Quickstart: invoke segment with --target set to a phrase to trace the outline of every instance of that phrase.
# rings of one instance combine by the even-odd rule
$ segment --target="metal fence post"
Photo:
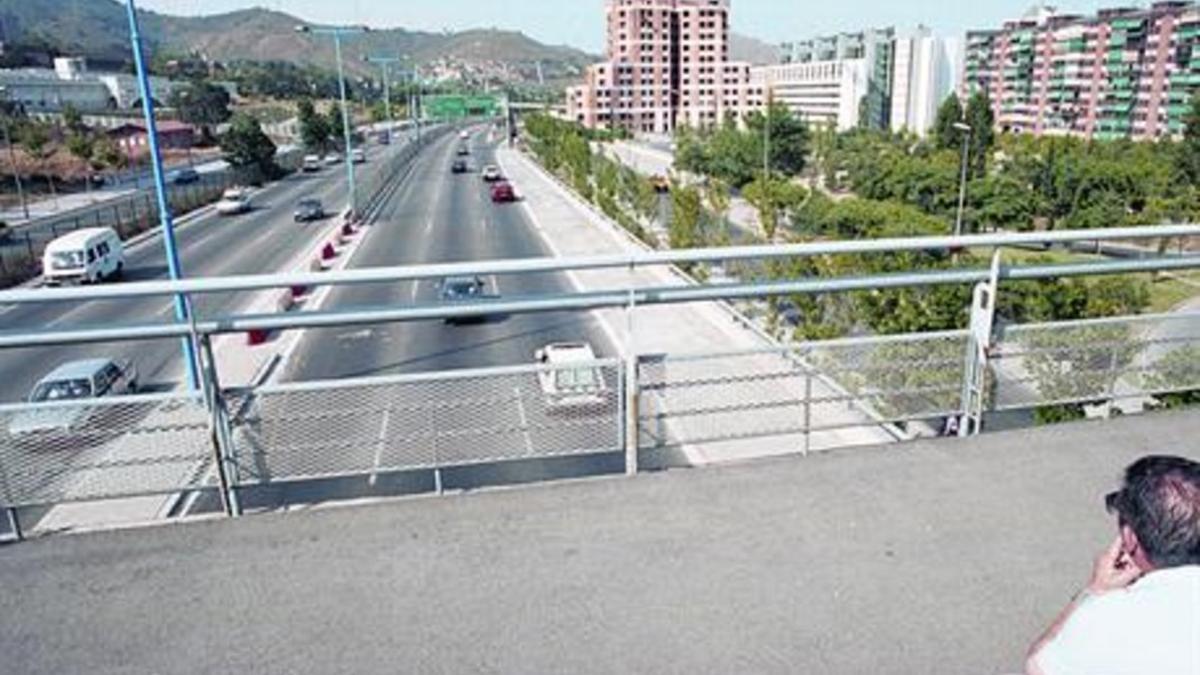
[[[1107,402],[1105,406],[1105,418],[1111,418],[1116,401],[1117,390],[1117,383],[1119,379],[1119,360],[1118,351],[1121,347],[1116,344],[1112,344],[1108,367],[1107,398]]]
[[[212,430],[211,435],[219,491],[224,511],[230,517],[240,516],[241,512],[237,496],[232,456],[232,443],[233,437],[225,404],[209,335],[199,335],[198,339],[201,349],[203,366],[201,376],[202,392],[209,410]]]
[[[9,526],[12,532],[12,538],[8,541],[16,542],[20,542],[24,540],[24,534],[21,525],[18,510],[13,507],[5,507],[6,516],[9,522]]]
[[[806,365],[804,365],[805,379],[804,432],[804,443],[802,455],[807,456],[811,449],[811,437],[812,431],[811,427],[812,417],[812,397],[813,393],[812,378],[812,370]]]
[[[640,419],[639,410],[639,360],[636,349],[635,320],[636,305],[634,269],[631,265],[629,272],[630,276],[629,298],[626,308],[627,340],[625,367],[625,390],[624,394],[626,475],[637,475],[639,469],[639,448],[640,442],[639,423]]]

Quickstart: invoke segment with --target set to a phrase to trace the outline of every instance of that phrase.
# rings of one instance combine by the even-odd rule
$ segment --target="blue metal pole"
[[[127,0],[126,4],[131,34],[132,49],[139,82],[139,89],[146,126],[158,207],[170,280],[180,280],[183,275],[176,244],[172,213],[169,205],[157,133],[151,87],[147,73],[136,8],[133,0]],[[184,338],[182,342],[188,377],[188,386],[191,391],[199,391],[200,385],[195,346],[190,338]],[[174,298],[175,317],[179,323],[186,323],[191,319],[187,298],[178,293]]]
[[[351,142],[352,138],[345,80],[342,60],[341,39],[341,32],[334,28],[333,33],[335,44],[335,50],[339,80],[344,136],[345,150],[350,198],[349,199],[352,217],[357,216],[357,193],[355,181],[355,172],[352,154]]]

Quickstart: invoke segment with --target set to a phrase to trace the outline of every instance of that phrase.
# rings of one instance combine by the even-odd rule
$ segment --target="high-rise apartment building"
[[[752,69],[752,80],[765,86],[774,100],[786,105],[797,115],[814,125],[834,128],[840,131],[858,127],[882,130],[906,130],[923,135],[932,125],[937,106],[956,89],[958,42],[935,37],[925,27],[904,35],[892,27],[826,36],[781,45],[781,65]]]
[[[987,92],[994,109],[998,128],[1005,131],[1079,136],[1084,138],[1154,140],[1179,135],[1193,95],[1200,91],[1200,6],[1192,2],[1157,2],[1149,8],[1109,8],[1089,17],[1056,13],[1051,7],[1037,7],[1019,19],[1008,22],[1000,29],[967,33],[962,95]]]
[[[590,128],[624,128],[636,133],[669,134],[680,124],[697,127],[716,125],[727,119],[742,120],[749,112],[761,109],[764,99],[763,89],[750,84],[750,64],[729,62],[729,17],[731,0],[605,0],[607,32],[606,61],[587,67],[584,84],[567,89],[567,116]]]

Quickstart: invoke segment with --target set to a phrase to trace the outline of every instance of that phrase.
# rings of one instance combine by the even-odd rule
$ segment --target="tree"
[[[339,146],[344,143],[346,125],[342,112],[342,105],[336,102],[330,109],[326,119],[329,131],[329,135],[333,143]]]
[[[298,106],[298,119],[300,130],[301,142],[307,151],[322,154],[327,149],[330,135],[330,129],[327,118],[316,113],[312,101],[306,98],[301,100]]]
[[[53,175],[44,164],[53,156],[55,149],[50,145],[51,141],[49,131],[44,124],[32,122],[25,125],[22,131],[20,142],[30,157],[34,159],[47,181],[52,195],[56,195],[55,185]]]
[[[1200,93],[1193,95],[1191,109],[1184,119],[1185,128],[1182,141],[1179,145],[1177,151],[1177,163],[1180,173],[1195,186],[1200,186]]]
[[[972,96],[969,101],[965,113],[965,123],[971,127],[970,164],[972,175],[977,178],[981,178],[986,175],[988,158],[995,142],[995,120],[991,104],[986,93],[981,91]]]
[[[234,168],[254,168],[263,178],[275,175],[278,170],[275,160],[277,149],[275,145],[263,131],[259,122],[249,115],[239,114],[234,116],[229,129],[220,139],[220,144],[225,160]]]
[[[91,172],[96,149],[95,140],[91,133],[83,132],[73,132],[67,137],[66,146],[69,153],[83,163],[85,167],[85,181],[87,190],[91,189]]]
[[[64,126],[70,134],[82,134],[86,132],[87,128],[84,123],[81,113],[71,104],[69,103],[64,106],[62,114]]]
[[[769,143],[770,169],[790,177],[797,176],[804,170],[810,149],[811,137],[807,124],[801,119],[793,114],[787,106],[780,103],[772,102],[767,107],[766,114],[758,113],[750,115],[747,120],[747,126],[753,142],[747,145],[754,147],[758,165],[762,166],[764,157],[767,153],[763,143]],[[764,132],[769,129],[769,140]]]
[[[697,188],[674,182],[671,192],[673,210],[672,217],[668,230],[670,249],[684,249],[695,248],[703,244],[702,222],[703,216],[702,198]]]
[[[203,142],[208,143],[212,137],[212,128],[230,120],[232,116],[230,108],[231,101],[228,91],[224,88],[203,80],[197,80],[177,89],[172,92],[170,105],[176,109],[181,121],[199,128]]]
[[[964,113],[961,103],[957,95],[952,93],[945,100],[939,108],[932,133],[932,137],[937,147],[944,149],[957,149],[961,147],[963,132],[954,125],[963,123]]]
[[[776,240],[780,223],[786,213],[799,207],[807,195],[806,189],[787,180],[762,176],[747,186],[743,192],[744,197],[757,209],[764,235],[770,243]]]

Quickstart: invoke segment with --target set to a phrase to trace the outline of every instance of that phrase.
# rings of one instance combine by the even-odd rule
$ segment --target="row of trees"
[[[695,130],[689,127],[681,127],[676,137],[675,167],[679,170],[718,179],[736,189],[740,189],[766,173],[789,177],[797,176],[805,169],[811,149],[811,134],[807,125],[782,104],[772,103],[765,113],[754,113],[747,117],[744,125],[739,125],[731,118],[713,129]]]
[[[302,99],[298,106],[298,120],[302,145],[310,152],[323,153],[332,147],[339,147],[344,143],[345,122],[340,105],[332,105],[326,114],[318,113],[311,99]],[[358,142],[357,132],[352,132],[352,142]]]

